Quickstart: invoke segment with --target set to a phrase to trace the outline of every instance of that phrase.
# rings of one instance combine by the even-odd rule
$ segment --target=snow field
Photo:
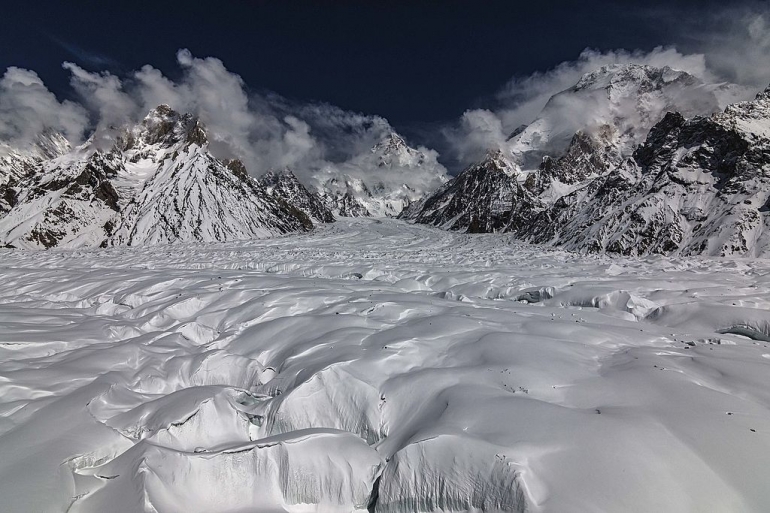
[[[574,254],[518,244],[509,236],[457,234],[391,220],[343,219],[307,234],[228,244],[169,245],[98,250],[0,251],[0,494],[3,511],[137,512],[352,511],[609,511],[768,511],[770,504],[767,470],[770,466],[770,264],[763,260],[685,259],[618,259]]]

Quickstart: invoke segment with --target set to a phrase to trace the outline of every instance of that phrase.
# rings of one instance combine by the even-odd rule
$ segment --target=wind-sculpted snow
[[[770,509],[767,475],[770,459],[770,263],[760,260],[647,258],[639,259],[584,256],[515,243],[511,234],[469,235],[391,220],[344,219],[305,234],[248,242],[44,251],[0,250],[0,510],[11,512],[70,512],[415,511],[640,512],[726,511],[763,512]]]

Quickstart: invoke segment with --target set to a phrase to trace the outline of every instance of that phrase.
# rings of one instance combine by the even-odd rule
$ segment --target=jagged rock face
[[[71,159],[66,156],[39,164],[40,169],[20,183],[13,207],[0,221],[0,240],[13,247],[49,248],[56,246],[92,246],[102,244],[120,209],[118,195],[110,180],[116,176],[122,164],[114,154],[97,152],[82,160]]]
[[[279,172],[271,171],[260,177],[259,182],[270,194],[297,208],[314,222],[323,223],[329,223],[334,221],[334,216],[318,195],[310,192],[288,168]]]
[[[415,214],[413,210],[407,210],[402,218],[411,218],[420,223],[429,224],[455,230],[465,230],[471,233],[482,233],[511,230],[512,223],[518,224],[518,220],[514,216],[515,211],[526,208],[531,211],[535,210],[538,201],[518,180],[515,166],[498,151],[489,155],[482,162],[467,169],[422,203],[420,211]]]
[[[575,249],[603,250],[630,255],[661,253],[758,256],[770,252],[766,208],[770,194],[770,99],[760,94],[755,101],[739,103],[714,116],[687,120],[679,114],[669,114],[650,133],[646,142],[636,150],[633,161],[606,177],[595,193],[584,197],[581,208],[567,215],[573,219],[562,231],[562,244]],[[576,230],[576,219],[590,219],[591,230]],[[597,212],[605,212],[599,219]]]
[[[196,144],[191,144],[172,157],[165,159],[153,177],[147,181],[141,191],[129,204],[110,243],[116,245],[158,244],[182,241],[222,241],[265,237],[276,234],[307,229],[312,226],[271,197],[250,178],[244,180]],[[166,194],[175,190],[177,194]]]
[[[375,200],[372,193],[363,181],[346,175],[341,177],[333,177],[325,181],[317,188],[319,196],[327,209],[329,209],[335,215],[346,217],[369,217],[373,215],[367,206],[372,204]]]
[[[651,129],[645,141],[626,159],[613,138],[577,133],[564,155],[557,159],[545,159],[536,172],[524,173],[518,171],[515,163],[508,163],[512,173],[491,173],[490,160],[469,168],[426,201],[418,212],[410,211],[411,219],[452,229],[474,231],[473,218],[482,220],[483,231],[507,231],[526,241],[557,245],[580,251],[621,253],[625,255],[690,254],[759,256],[770,252],[770,236],[767,229],[770,206],[770,91],[765,91],[754,100],[729,106],[723,113],[688,120],[679,113],[669,113]]]
[[[250,176],[240,162],[216,160],[208,151],[205,128],[195,117],[179,114],[164,105],[152,111],[139,125],[125,130],[118,136],[109,151],[94,150],[88,143],[59,157],[47,160],[40,154],[6,169],[23,170],[26,174],[17,180],[18,170],[8,182],[13,195],[5,194],[8,211],[0,220],[0,244],[15,247],[35,248],[151,244],[176,242],[219,241],[263,237],[312,228],[312,222],[304,213],[280,198],[274,198]]]
[[[390,133],[367,153],[358,156],[336,168],[324,170],[316,176],[318,194],[327,206],[335,215],[356,217],[360,216],[391,217],[398,216],[405,208],[429,194],[448,180],[445,170],[436,160],[435,154],[410,147],[397,133]]]
[[[55,158],[64,154],[71,150],[69,143],[61,134],[51,131],[42,132],[29,148],[12,148],[0,143],[0,216],[4,215],[14,207],[18,201],[19,191],[17,187],[20,181],[34,174],[35,170],[43,160]]]

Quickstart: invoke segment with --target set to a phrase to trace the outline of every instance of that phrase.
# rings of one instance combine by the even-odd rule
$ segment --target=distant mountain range
[[[1,148],[0,167],[0,246],[19,248],[85,247],[203,241],[224,241],[265,237],[311,229],[315,223],[333,222],[335,215],[396,215],[420,194],[406,184],[386,186],[382,180],[372,184],[346,174],[330,177],[326,171],[324,181],[309,189],[289,170],[268,173],[258,179],[252,178],[241,161],[217,159],[209,152],[206,128],[193,116],[176,112],[163,105],[150,112],[140,124],[120,130],[108,150],[98,149],[91,140],[74,149],[60,134],[48,131],[40,135],[34,145],[23,149]],[[421,166],[425,155],[411,148],[397,134],[390,134],[365,158],[376,159],[385,172],[394,166]]]
[[[89,141],[73,149],[62,135],[47,129],[25,149],[0,145],[0,246],[19,248],[85,247],[259,238],[307,230],[341,216],[391,216],[448,229],[476,233],[507,232],[526,242],[558,246],[577,251],[643,255],[656,254],[761,256],[770,253],[770,87],[752,100],[719,109],[717,96],[726,85],[707,85],[683,71],[639,65],[614,65],[586,74],[572,87],[553,96],[532,123],[516,130],[501,148],[491,148],[486,157],[449,180],[432,150],[411,148],[402,137],[392,131],[371,149],[340,164],[297,177],[290,169],[273,170],[255,179],[240,161],[215,158],[209,151],[207,130],[197,118],[162,105],[150,112],[141,123],[119,130],[106,150]]]

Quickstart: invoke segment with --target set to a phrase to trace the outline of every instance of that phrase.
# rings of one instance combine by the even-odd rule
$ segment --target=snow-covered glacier
[[[0,510],[10,512],[406,512],[512,511],[517,512],[764,512],[770,510],[770,261],[758,259],[588,256],[518,243],[509,235],[456,233],[390,219],[344,219],[304,234],[244,242],[183,244],[79,250],[0,250]]]

